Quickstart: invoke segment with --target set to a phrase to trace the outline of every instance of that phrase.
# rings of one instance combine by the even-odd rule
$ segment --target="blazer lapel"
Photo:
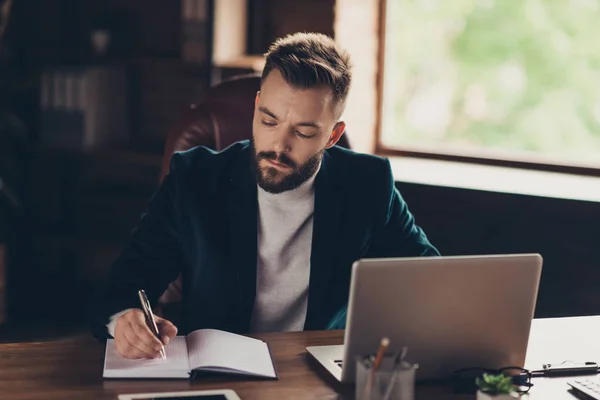
[[[229,188],[227,199],[227,212],[229,217],[230,247],[230,255],[231,265],[227,266],[233,271],[231,278],[236,281],[237,292],[229,295],[237,297],[237,319],[239,323],[237,332],[248,332],[256,293],[257,240],[257,196],[256,181],[250,166],[249,149],[240,156],[230,175]]]
[[[320,170],[315,179],[315,193],[313,223],[313,230],[308,301],[307,315],[305,323],[305,330],[325,329],[328,316],[329,296],[334,275],[334,244],[338,239],[341,214],[340,202],[341,198],[337,185],[338,181],[335,176],[334,165],[331,160],[329,154],[325,152]]]

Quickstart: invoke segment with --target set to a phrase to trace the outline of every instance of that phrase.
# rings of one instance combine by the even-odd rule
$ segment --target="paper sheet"
[[[188,337],[188,350],[191,369],[200,368],[218,370],[228,370],[255,375],[275,378],[276,374],[267,344],[259,340],[227,332],[207,329],[190,333]]]
[[[105,367],[104,366],[105,376],[109,375],[113,377],[137,376],[142,377],[151,375],[154,376],[163,376],[165,371],[178,371],[180,375],[185,375],[190,371],[188,357],[187,344],[184,336],[177,336],[165,347],[166,357],[166,361],[160,358],[152,359],[128,359],[120,356],[117,352],[113,339],[107,340],[106,348]]]

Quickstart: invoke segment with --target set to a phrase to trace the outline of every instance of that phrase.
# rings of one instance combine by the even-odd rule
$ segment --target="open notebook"
[[[196,370],[237,374],[276,379],[277,376],[268,345],[263,341],[219,330],[205,329],[193,331],[186,336],[177,336],[165,347],[166,359],[127,359],[122,357],[117,353],[113,339],[107,340],[105,356],[103,378],[188,378]]]

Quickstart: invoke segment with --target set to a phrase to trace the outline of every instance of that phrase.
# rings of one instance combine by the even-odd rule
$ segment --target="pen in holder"
[[[383,357],[378,368],[375,368],[373,357],[356,357],[356,400],[414,400],[415,373],[418,365],[409,363],[397,355],[387,355]]]

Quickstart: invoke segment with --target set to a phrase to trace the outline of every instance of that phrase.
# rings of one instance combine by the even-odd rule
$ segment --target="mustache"
[[[257,154],[257,160],[265,159],[274,161],[292,168],[296,168],[296,163],[288,156],[284,153],[278,154],[273,151],[262,151]]]

